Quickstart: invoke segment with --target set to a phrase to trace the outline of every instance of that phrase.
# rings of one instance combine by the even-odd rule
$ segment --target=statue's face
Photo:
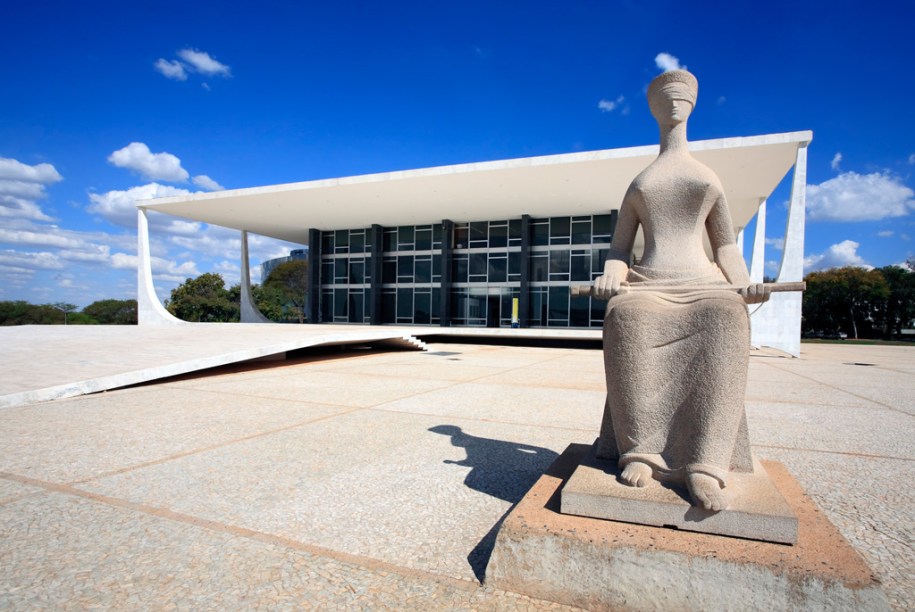
[[[660,125],[673,126],[685,122],[691,114],[693,107],[686,85],[671,84],[653,95],[649,100],[649,104],[652,114]]]

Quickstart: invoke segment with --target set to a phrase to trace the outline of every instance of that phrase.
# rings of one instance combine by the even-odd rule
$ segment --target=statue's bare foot
[[[725,498],[718,480],[706,474],[698,473],[692,473],[687,475],[687,486],[695,505],[699,506],[707,510],[718,511],[725,509],[727,505]]]
[[[632,461],[625,466],[620,477],[624,483],[631,486],[642,487],[647,486],[652,479],[652,468],[647,464],[637,461]]]

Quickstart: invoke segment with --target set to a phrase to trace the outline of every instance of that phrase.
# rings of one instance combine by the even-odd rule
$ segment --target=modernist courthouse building
[[[248,231],[308,246],[311,322],[510,327],[514,313],[520,328],[601,328],[604,303],[587,297],[571,297],[570,285],[587,284],[601,272],[623,196],[631,180],[657,156],[658,146],[639,147],[468,164],[155,199],[139,203],[139,294],[141,324],[177,322],[160,305],[152,286],[146,216],[149,210],[242,231],[242,321],[264,321],[251,302],[248,270],[247,235]],[[750,277],[761,282],[764,262],[766,200],[789,171],[794,170],[789,215],[778,280],[791,282],[802,278],[807,146],[813,137],[811,132],[790,133],[691,142],[692,155],[713,169],[723,182],[738,237],[743,240],[743,229],[756,216]],[[798,353],[800,332],[800,294],[775,294],[770,302],[752,309],[753,342]]]

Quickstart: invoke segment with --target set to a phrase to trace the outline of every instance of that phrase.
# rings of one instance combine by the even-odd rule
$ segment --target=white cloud
[[[678,58],[666,52],[661,52],[655,58],[655,62],[658,68],[665,72],[680,69],[686,69],[686,65],[681,65]]]
[[[840,168],[840,164],[843,158],[841,152],[837,152],[834,156],[831,162],[831,168],[837,172]]]
[[[721,96],[717,99],[716,104],[720,106],[725,104],[727,100],[725,96]]]
[[[172,154],[164,152],[153,154],[145,143],[133,142],[123,148],[112,153],[108,158],[108,162],[116,166],[132,170],[152,180],[162,180],[172,182],[182,182],[188,179],[189,173],[181,167],[180,159]]]
[[[62,177],[51,164],[43,163],[32,166],[11,158],[0,158],[0,217],[8,219],[18,218],[39,221],[52,221],[53,219],[43,212],[38,201],[46,197],[46,186],[61,181]]]
[[[208,53],[194,49],[183,49],[178,52],[179,57],[190,67],[194,70],[202,74],[209,75],[215,75],[227,77],[231,76],[230,67],[212,58]]]
[[[25,252],[8,249],[0,251],[0,268],[4,268],[9,267],[18,270],[41,270],[62,269],[64,266],[56,254],[48,252]]]
[[[601,99],[598,104],[599,109],[604,112],[611,112],[616,109],[620,107],[625,102],[625,98],[622,94],[614,100]]]
[[[48,163],[43,163],[32,166],[22,163],[17,160],[10,158],[0,158],[0,179],[18,181],[48,184],[61,181],[63,177],[58,173],[54,166]]]
[[[882,237],[884,238],[893,236],[895,232],[892,230],[884,230],[877,233],[878,237]]]
[[[208,191],[220,191],[226,189],[217,182],[206,175],[198,175],[193,177],[192,181],[197,186]]]
[[[915,164],[915,152],[908,157],[908,163],[911,164]]]
[[[170,61],[160,57],[154,64],[154,69],[170,79],[185,81],[187,78],[187,73],[182,63],[177,60]]]
[[[807,212],[809,220],[838,221],[861,221],[876,220],[907,215],[915,208],[915,192],[889,173],[874,173],[863,175],[852,172],[845,172],[834,178],[817,185],[807,185]]]
[[[90,213],[99,214],[109,221],[117,225],[128,228],[136,228],[136,201],[153,198],[183,195],[192,193],[185,189],[154,183],[150,183],[145,185],[133,187],[127,190],[114,190],[101,194],[89,193],[90,204],[87,209]],[[174,234],[195,234],[200,231],[201,223],[184,221],[172,217],[150,214],[149,219],[150,225],[161,231]]]
[[[784,250],[784,238],[765,238],[765,244],[771,246],[776,250],[780,251]]]
[[[845,240],[831,246],[821,254],[808,255],[804,260],[804,266],[805,272],[827,269],[836,267],[853,266],[871,268],[861,256],[857,253],[857,249],[860,247],[860,243],[850,240]]]
[[[200,273],[195,262],[187,261],[180,263],[160,257],[152,256],[150,259],[153,275],[159,279],[177,282],[183,282],[186,278],[199,276]],[[111,256],[111,265],[116,269],[136,270],[138,260],[137,256],[123,253],[116,253]]]
[[[16,230],[0,228],[0,244],[11,244],[31,246],[46,246],[64,248],[72,248],[79,247],[82,243],[78,240],[74,238],[43,231],[39,232],[26,230]]]

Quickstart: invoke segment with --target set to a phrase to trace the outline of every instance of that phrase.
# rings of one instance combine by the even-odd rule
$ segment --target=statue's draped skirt
[[[749,350],[749,323],[747,309],[742,297],[732,290],[709,289],[708,284],[725,284],[717,269],[714,274],[684,280],[678,277],[677,284],[701,284],[703,289],[690,292],[635,291],[616,295],[608,303],[604,323],[604,350],[608,394],[598,447],[598,456],[619,460],[621,467],[635,459],[651,465],[656,471],[681,481],[688,472],[700,472],[716,477],[724,486],[728,471],[753,472],[744,406]],[[636,265],[629,274],[629,284],[656,285],[671,284],[664,274],[642,270]]]

